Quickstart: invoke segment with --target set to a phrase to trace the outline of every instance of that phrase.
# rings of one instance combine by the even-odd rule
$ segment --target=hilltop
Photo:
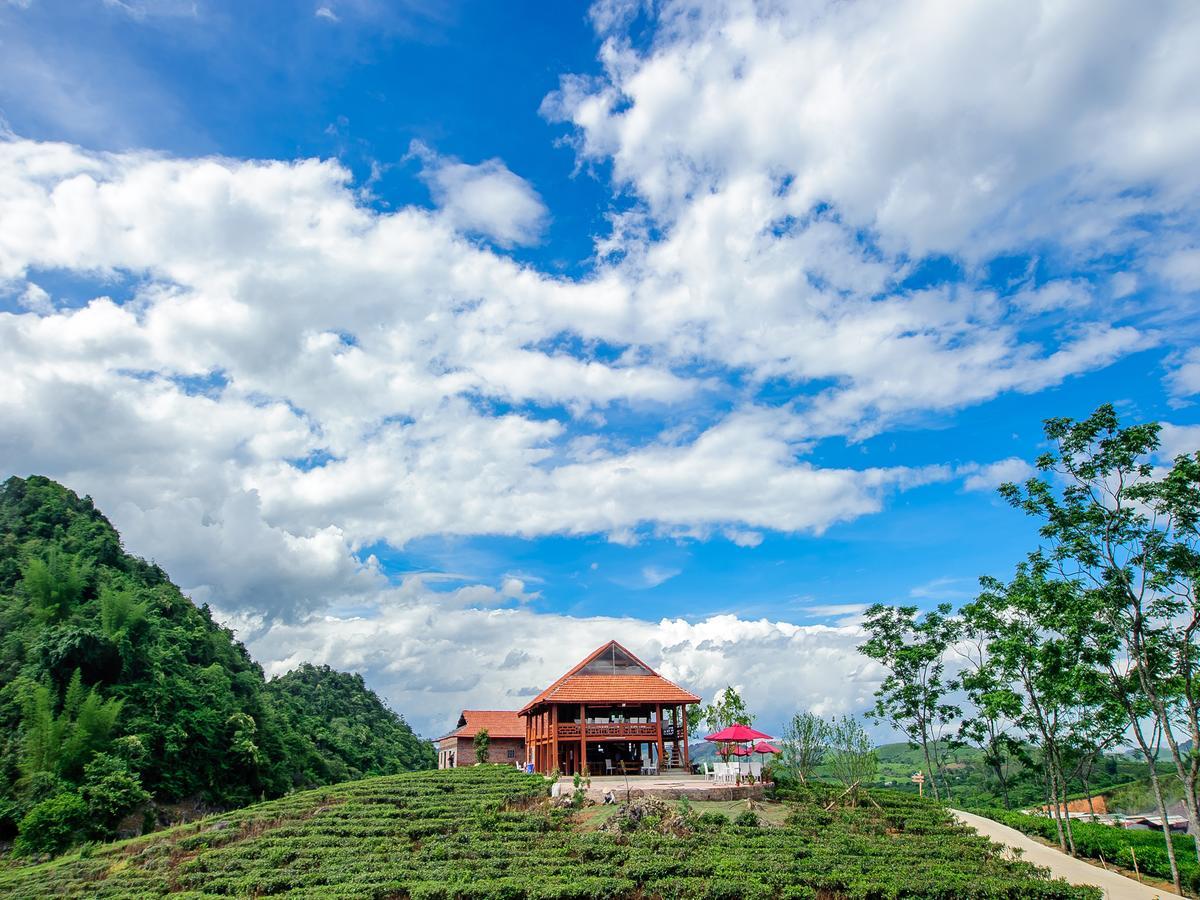
[[[955,824],[940,806],[895,792],[879,791],[859,806],[826,808],[833,793],[809,793],[775,805],[774,815],[745,810],[739,815],[649,804],[638,821],[612,806],[573,811],[546,800],[547,780],[496,765],[369,779],[301,793],[151,835],[66,856],[51,863],[0,870],[0,893],[16,898],[156,896],[183,891],[191,898],[273,895],[333,898],[635,898],[828,898],[875,896],[1098,899],[1100,892],[1048,880],[1032,866],[1005,857],[996,846]]]
[[[367,689],[360,677],[309,666],[267,683],[262,670],[231,631],[215,622],[207,606],[195,606],[158,566],[124,552],[117,530],[91,501],[44,477],[10,478],[0,489],[0,756],[0,840],[16,838],[17,851],[55,850],[79,840],[147,830],[175,814],[163,807],[186,800],[188,808],[225,808],[349,778],[432,767],[433,748]]]

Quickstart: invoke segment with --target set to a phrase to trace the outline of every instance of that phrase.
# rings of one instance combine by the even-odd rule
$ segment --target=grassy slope
[[[1003,858],[994,845],[950,823],[940,807],[887,791],[875,794],[881,806],[825,812],[819,804],[796,802],[785,827],[707,826],[683,837],[646,830],[615,836],[587,831],[572,815],[543,805],[544,781],[507,768],[483,767],[375,778],[297,794],[185,826],[37,864],[0,869],[0,894],[7,896],[138,897],[180,891],[190,898],[278,894],[313,897],[465,897],[492,898],[555,897],[736,898],[874,896],[913,897],[1098,898],[1098,893],[1042,879],[1030,866]]]

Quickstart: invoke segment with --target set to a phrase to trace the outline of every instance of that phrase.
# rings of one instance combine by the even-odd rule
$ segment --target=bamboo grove
[[[1161,427],[1155,423],[1122,427],[1114,408],[1105,404],[1084,420],[1057,418],[1043,423],[1050,450],[1037,460],[1037,475],[1022,484],[1005,483],[999,490],[1006,502],[1038,521],[1040,541],[1007,579],[983,576],[977,597],[957,609],[946,603],[922,613],[914,606],[871,606],[865,615],[868,639],[860,649],[887,673],[876,696],[875,718],[898,729],[923,753],[934,798],[948,799],[947,750],[964,742],[980,748],[1006,807],[1012,765],[1032,762],[1039,768],[1058,843],[1066,852],[1076,852],[1074,830],[1065,810],[1069,782],[1088,786],[1088,775],[1107,752],[1132,748],[1145,762],[1157,810],[1167,832],[1167,783],[1181,787],[1193,852],[1200,858],[1200,807],[1196,788],[1200,763],[1200,689],[1195,672],[1200,609],[1196,591],[1200,560],[1200,452],[1183,453],[1169,460],[1160,450]],[[1176,845],[1168,838],[1164,845],[1177,890],[1180,884]]]

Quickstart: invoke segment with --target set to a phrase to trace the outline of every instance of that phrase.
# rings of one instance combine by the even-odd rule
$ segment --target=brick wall
[[[488,761],[492,763],[523,766],[525,762],[525,743],[523,738],[492,738],[489,745]],[[438,744],[438,753],[439,767],[445,767],[445,750],[455,750],[455,765],[459,767],[475,765],[475,756],[473,739],[469,737],[460,737],[456,739],[446,739]],[[513,756],[508,756],[511,750]]]
[[[1066,809],[1068,813],[1089,813],[1094,811],[1097,815],[1107,814],[1106,796],[1102,795],[1097,795],[1092,798],[1092,803],[1090,808],[1086,798],[1073,800],[1069,801],[1066,805]],[[1042,812],[1049,812],[1051,807],[1044,805],[1040,808]]]

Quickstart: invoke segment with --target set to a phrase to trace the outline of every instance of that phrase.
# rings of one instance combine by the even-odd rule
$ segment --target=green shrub
[[[705,812],[700,815],[697,820],[697,825],[702,828],[717,830],[721,829],[728,824],[729,820],[724,814],[716,812]]]
[[[733,819],[734,825],[746,827],[757,827],[761,824],[759,818],[752,810],[745,810]]]
[[[87,804],[79,795],[71,793],[62,793],[38,803],[23,817],[18,826],[18,833],[13,846],[14,855],[23,856],[41,853],[56,853],[72,845],[87,832],[89,825],[89,816]]]
[[[124,760],[109,754],[97,754],[85,768],[84,781],[80,791],[94,822],[98,824],[113,825],[134,808],[148,800],[150,795],[143,789],[138,775],[131,771]]]

